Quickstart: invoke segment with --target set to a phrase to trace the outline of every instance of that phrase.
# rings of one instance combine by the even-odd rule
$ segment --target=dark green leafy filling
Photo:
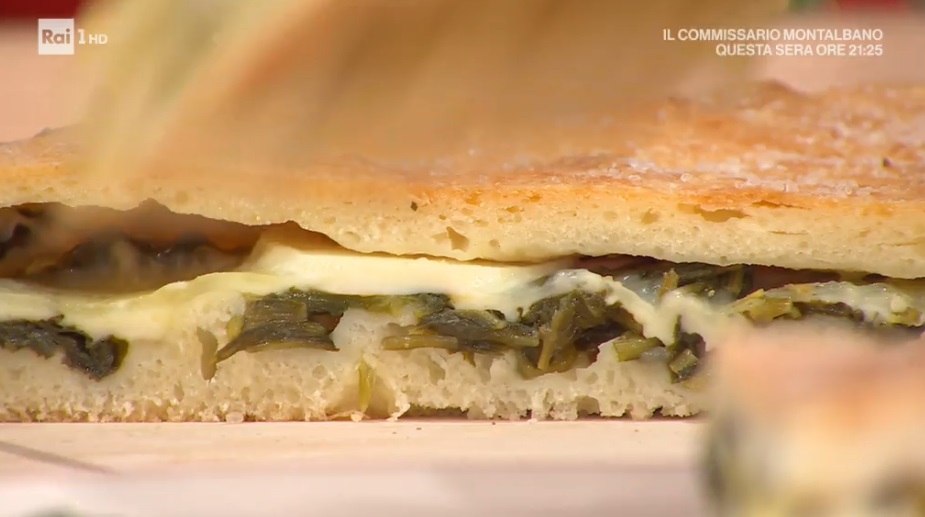
[[[425,316],[417,325],[402,328],[397,335],[386,338],[382,346],[389,350],[405,350],[424,347],[437,347],[470,355],[476,353],[498,353],[512,349],[517,355],[521,374],[528,378],[551,372],[563,372],[578,366],[587,366],[596,359],[599,345],[625,332],[634,322],[627,312],[616,306],[608,306],[600,294],[575,291],[542,300],[532,305],[518,321],[507,321],[499,311],[457,310],[449,307]]]
[[[130,238],[118,232],[111,232],[82,243],[58,258],[56,262],[39,266],[31,265],[27,272],[21,275],[21,279],[65,289],[89,291],[101,290],[109,292],[135,292],[154,289],[172,282],[190,280],[204,274],[230,270],[240,265],[248,255],[249,249],[245,247],[232,250],[221,250],[199,235],[187,235],[175,242],[160,246]]]
[[[740,265],[723,267],[697,263],[677,264],[663,263],[640,270],[623,271],[623,275],[630,275],[637,274],[641,280],[652,280],[659,281],[659,294],[661,295],[681,287],[689,287],[691,291],[702,293],[711,297],[721,292],[736,299],[748,290],[752,280],[745,266]]]
[[[211,379],[220,363],[240,352],[254,353],[285,349],[337,350],[331,336],[347,309],[354,308],[395,315],[411,312],[418,323],[397,329],[381,343],[384,349],[395,351],[435,348],[461,354],[473,365],[477,354],[514,353],[520,374],[525,378],[585,367],[596,361],[601,343],[612,342],[618,361],[635,361],[650,355],[664,362],[674,383],[691,381],[702,369],[706,353],[703,339],[678,325],[672,343],[645,337],[639,323],[619,304],[608,304],[603,294],[576,290],[537,301],[511,320],[497,310],[457,310],[446,295],[428,294],[396,296],[351,296],[293,289],[279,293],[249,299],[243,314],[232,319],[227,326],[228,341],[221,346],[215,336],[201,329],[197,333],[203,345],[202,375]],[[824,284],[788,284],[767,289],[755,289],[761,279],[754,274],[756,268],[741,266],[720,267],[701,264],[646,263],[637,270],[623,270],[616,278],[652,303],[677,289],[705,298],[728,314],[739,314],[760,325],[781,319],[800,319],[810,316],[825,316],[853,322],[861,328],[882,333],[921,332],[922,313],[913,307],[897,311],[870,321],[863,314],[843,303],[829,303],[823,295]],[[127,350],[127,342],[114,337],[94,341],[76,329],[60,325],[60,318],[41,322],[15,321],[0,323],[0,346],[10,349],[29,348],[46,358],[62,350],[65,363],[99,380],[118,368]],[[868,284],[893,289],[888,284]]]
[[[540,300],[529,307],[517,321],[508,323],[500,313],[492,311],[460,311],[449,308],[425,318],[418,325],[402,329],[401,333],[382,342],[385,349],[399,350],[426,347],[436,347],[464,353],[496,353],[512,349],[517,356],[520,374],[526,378],[588,366],[596,360],[600,344],[614,340],[619,360],[637,360],[648,350],[662,346],[667,352],[667,364],[674,382],[686,381],[697,373],[705,350],[700,335],[684,333],[679,326],[676,340],[667,346],[657,339],[643,339],[641,326],[619,305],[608,305],[601,294],[576,290],[565,294]],[[621,271],[625,275],[634,275],[637,281],[652,285],[658,296],[679,288],[711,298],[722,294],[733,300],[747,290],[749,279],[743,266],[719,267],[700,264],[683,264],[667,265],[661,263],[636,271]]]
[[[685,332],[679,322],[673,342],[666,344],[655,338],[644,338],[641,326],[620,305],[609,305],[601,294],[577,290],[540,300],[529,307],[516,319],[508,320],[500,311],[455,309],[447,297],[439,295],[382,296],[364,297],[292,290],[250,301],[243,316],[232,321],[229,327],[232,340],[217,353],[217,360],[222,361],[241,351],[255,352],[279,348],[307,348],[335,351],[330,335],[345,311],[352,307],[395,314],[412,307],[418,320],[417,324],[400,328],[381,342],[385,350],[403,351],[425,348],[436,348],[462,354],[472,363],[476,354],[515,353],[521,375],[528,378],[590,365],[596,360],[601,344],[612,340],[619,361],[633,361],[659,349],[674,382],[690,381],[701,371],[706,353],[703,339],[697,334]],[[719,267],[700,264],[645,264],[641,270],[623,271],[619,278],[630,278],[652,297],[659,298],[677,289],[709,299],[760,324],[779,319],[799,319],[812,315],[832,316],[854,322],[861,327],[893,332],[922,330],[917,326],[921,313],[912,309],[895,314],[889,321],[867,322],[862,313],[842,303],[825,303],[819,300],[813,284],[789,285],[771,290],[752,290],[755,283],[753,268],[742,266]]]
[[[240,265],[249,255],[261,233],[261,228],[170,212],[166,207],[149,200],[126,212],[98,207],[71,207],[54,203],[39,203],[0,208],[0,277],[40,284],[58,289],[107,293],[130,293],[153,290],[174,282],[190,280],[205,274],[232,270]]]
[[[205,354],[203,360],[203,376],[210,379],[215,373],[215,365],[230,358],[240,352],[256,353],[264,351],[301,348],[328,351],[337,351],[330,336],[348,308],[359,308],[375,312],[398,314],[410,308],[420,319],[449,305],[447,296],[427,294],[408,296],[353,296],[292,289],[286,292],[253,298],[248,301],[243,315],[233,318],[229,323],[227,329],[230,341],[215,352],[213,361]],[[214,336],[200,329],[199,338],[205,347],[214,348]]]
[[[15,320],[0,322],[0,347],[13,351],[26,348],[45,358],[51,357],[59,351],[63,353],[63,363],[69,367],[83,372],[96,381],[113,373],[120,367],[128,349],[128,342],[114,337],[95,340],[75,328],[63,325],[60,317],[47,320],[37,321]]]

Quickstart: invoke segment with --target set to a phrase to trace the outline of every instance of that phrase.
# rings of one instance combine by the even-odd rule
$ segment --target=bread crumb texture
[[[462,414],[474,419],[499,418],[574,419],[582,415],[649,417],[656,411],[667,416],[686,416],[702,410],[702,395],[671,383],[664,363],[640,361],[618,363],[612,346],[604,343],[597,361],[587,368],[525,380],[518,374],[513,356],[477,356],[473,366],[461,355],[439,350],[385,351],[379,344],[391,319],[358,310],[348,310],[332,336],[339,351],[285,350],[238,354],[219,365],[217,375],[207,382],[200,373],[201,346],[194,331],[175,331],[165,342],[133,342],[119,371],[97,382],[62,365],[58,356],[46,360],[25,349],[14,352],[0,349],[0,421],[262,421],[325,420],[335,418],[396,418],[403,415]],[[366,412],[360,412],[360,378],[358,367],[363,360],[372,371],[372,392]],[[222,337],[224,330],[218,325],[210,330]]]
[[[642,108],[629,119],[607,118],[575,129],[574,139],[503,160],[442,161],[430,163],[398,163],[351,157],[297,164],[270,161],[258,167],[223,168],[221,174],[165,166],[141,177],[89,181],[81,172],[78,130],[51,131],[30,140],[0,145],[0,173],[5,179],[0,205],[47,201],[128,208],[153,198],[175,211],[253,224],[295,221],[303,228],[324,233],[344,246],[358,251],[443,256],[459,259],[542,260],[571,254],[596,255],[619,253],[718,264],[746,263],[798,268],[860,270],[898,277],[925,277],[925,217],[920,203],[925,194],[925,87],[877,85],[805,95],[772,83],[750,87],[734,99],[667,100]]]

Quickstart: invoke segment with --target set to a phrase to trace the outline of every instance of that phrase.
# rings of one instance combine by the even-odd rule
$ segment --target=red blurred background
[[[0,18],[72,18],[77,11],[78,7],[81,3],[88,3],[80,0],[0,0]]]

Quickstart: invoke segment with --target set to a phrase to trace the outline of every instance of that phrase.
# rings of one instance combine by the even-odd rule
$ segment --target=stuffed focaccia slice
[[[733,102],[673,100],[653,104],[635,114],[636,140],[603,123],[577,128],[572,141],[506,162],[391,163],[351,157],[294,165],[284,159],[217,175],[182,164],[118,178],[99,178],[83,170],[79,127],[0,146],[3,245],[0,251],[0,417],[4,420],[272,420],[449,413],[480,417],[574,418],[582,414],[610,416],[690,415],[705,409],[704,376],[712,348],[730,325],[766,325],[777,320],[834,319],[867,334],[916,334],[924,326],[925,218],[919,202],[925,189],[925,91],[920,87],[872,87],[803,95],[775,85],[758,85]]]
[[[920,341],[884,343],[844,332],[813,327],[762,333],[727,342],[714,359],[715,397],[706,460],[709,494],[719,515],[752,516],[917,516],[925,513],[925,450],[920,439],[925,428],[925,411],[917,399],[925,387],[925,352]]]

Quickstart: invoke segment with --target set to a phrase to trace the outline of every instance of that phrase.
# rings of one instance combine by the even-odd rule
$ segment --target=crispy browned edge
[[[538,149],[535,160],[413,167],[353,157],[289,167],[274,165],[223,171],[221,175],[173,167],[138,177],[92,179],[80,174],[80,129],[55,130],[30,139],[0,145],[0,175],[4,182],[0,205],[48,201],[127,208],[150,197],[177,211],[252,224],[294,220],[304,228],[324,232],[350,249],[407,254],[421,253],[462,259],[537,260],[575,253],[594,255],[622,253],[719,263],[742,262],[801,267],[857,269],[904,277],[925,276],[925,218],[921,202],[925,193],[925,86],[911,85],[853,87],[809,96],[769,82],[752,87],[735,99],[667,100],[644,108],[625,124],[583,129],[554,153]]]

